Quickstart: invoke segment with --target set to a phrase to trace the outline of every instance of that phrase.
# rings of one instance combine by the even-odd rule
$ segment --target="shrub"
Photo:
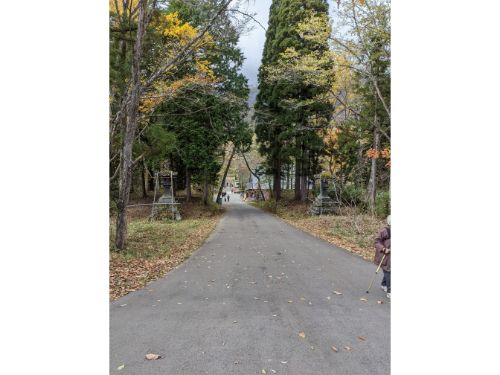
[[[376,215],[380,217],[385,217],[389,215],[390,211],[390,193],[387,191],[381,191],[376,194],[375,209]]]
[[[350,206],[355,206],[363,209],[366,207],[366,203],[365,199],[366,195],[366,189],[352,185],[347,185],[341,189],[337,189],[337,193],[342,204]],[[328,193],[331,198],[335,200],[336,199],[335,192],[332,188]]]
[[[117,213],[117,204],[115,200],[111,199],[109,201],[109,209],[110,215],[113,215]]]
[[[267,210],[273,213],[276,213],[277,208],[277,204],[275,200],[271,199],[270,199],[266,201],[258,201],[263,209]]]
[[[310,191],[310,192],[313,197],[317,197],[320,193],[320,189],[319,184],[315,184],[311,190]]]

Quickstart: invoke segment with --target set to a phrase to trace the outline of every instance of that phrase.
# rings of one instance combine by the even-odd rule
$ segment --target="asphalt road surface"
[[[233,193],[230,203],[224,203],[228,210],[216,229],[201,248],[185,262],[162,279],[155,281],[143,289],[129,294],[110,304],[110,374],[152,374],[342,374],[365,375],[390,374],[390,302],[380,288],[381,275],[378,275],[370,294],[364,293],[377,266],[294,228],[274,216],[241,202]],[[147,353],[162,355],[159,360],[145,360]]]

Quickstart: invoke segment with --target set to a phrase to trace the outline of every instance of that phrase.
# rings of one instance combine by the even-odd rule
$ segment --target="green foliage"
[[[328,50],[328,44],[325,38],[319,41],[313,38],[309,38],[299,29],[299,25],[315,14],[323,15],[327,20],[328,8],[327,2],[323,0],[287,0],[281,1],[273,0],[270,10],[269,22],[263,54],[262,64],[259,70],[259,92],[255,106],[256,133],[259,144],[259,152],[266,157],[268,172],[280,177],[282,164],[291,164],[293,159],[300,161],[302,175],[312,175],[317,169],[317,161],[322,149],[322,141],[315,130],[329,115],[328,105],[317,99],[326,92],[324,87],[312,85],[299,75],[297,79],[290,79],[290,74],[285,74],[284,68],[289,65],[287,60],[303,56],[307,57]],[[316,65],[317,71],[328,70],[327,65]]]
[[[311,190],[311,192],[312,196],[316,197],[317,196],[320,194],[320,190],[319,183],[317,184],[315,184]]]
[[[265,210],[272,213],[277,213],[280,207],[280,203],[273,199],[270,199],[265,201],[260,200],[252,201],[249,203],[254,206]]]
[[[166,159],[171,152],[176,148],[176,137],[174,133],[167,130],[162,126],[158,124],[151,124],[146,130],[143,138],[147,151],[147,159],[151,167],[155,169],[159,168],[162,161]]]
[[[110,197],[112,198],[109,201],[109,211],[111,215],[112,215],[116,214],[117,210],[117,206],[116,201],[112,199],[114,197]]]
[[[388,216],[390,213],[390,193],[387,191],[379,191],[376,196],[375,209],[376,215],[383,218]]]
[[[350,184],[345,186],[338,191],[340,201],[345,205],[350,206],[354,206],[363,209],[366,207],[366,203],[365,199],[366,195],[366,189],[352,184]],[[332,199],[336,199],[334,190],[329,190],[328,194]]]
[[[215,184],[220,169],[225,146],[230,143],[240,148],[246,148],[252,141],[253,133],[244,119],[248,109],[246,101],[249,91],[246,78],[240,72],[243,61],[243,56],[238,46],[239,33],[226,14],[222,14],[211,28],[212,42],[210,48],[206,49],[203,59],[208,69],[213,73],[214,81],[208,84],[204,81],[190,81],[178,87],[165,102],[158,106],[153,114],[159,127],[163,128],[167,134],[173,134],[176,140],[174,148],[169,150],[176,169],[180,171],[189,170],[193,183]],[[204,24],[217,7],[214,2],[202,0],[184,1],[177,0],[169,2],[167,13],[177,12],[181,20],[195,27]],[[185,64],[175,72],[181,75],[189,71],[189,64]]]

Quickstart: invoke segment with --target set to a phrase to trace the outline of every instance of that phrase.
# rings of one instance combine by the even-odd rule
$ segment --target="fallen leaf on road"
[[[267,374],[266,370],[264,369],[262,369],[261,372],[263,374]]]
[[[233,323],[237,323],[236,319],[234,322],[233,320]]]
[[[342,295],[342,293],[337,291],[333,291],[334,294],[338,295]]]
[[[366,338],[362,336],[358,336],[357,338],[362,341],[366,341]]]
[[[161,356],[157,354],[149,353],[147,354],[146,354],[145,358],[149,360],[156,360],[161,358]]]
[[[379,304],[383,304],[383,301],[379,300],[376,302]]]
[[[124,307],[128,305],[126,304],[121,304],[120,307]]]
[[[367,302],[367,299],[365,298],[360,298],[360,301]]]
[[[326,296],[327,300],[328,300],[332,299],[331,298],[329,295],[327,298]]]
[[[118,371],[122,370],[125,366],[123,363],[122,365],[121,365],[118,367],[117,368]]]
[[[272,373],[276,373],[276,371],[272,369],[271,370]]]
[[[344,349],[348,351],[352,350],[351,349],[349,346],[345,346]]]
[[[338,352],[338,349],[334,346],[332,344],[331,348],[334,352]]]
[[[280,361],[281,364],[287,364],[288,361]]]
[[[305,301],[305,298],[303,297],[301,297],[300,300]]]
[[[256,297],[253,298],[256,300],[260,300],[260,298]]]
[[[293,303],[293,300],[288,300],[288,303]]]
[[[301,338],[305,338],[305,333],[303,332],[299,332],[299,334],[298,334]]]
[[[176,304],[180,305],[183,303],[181,302],[179,302]]]

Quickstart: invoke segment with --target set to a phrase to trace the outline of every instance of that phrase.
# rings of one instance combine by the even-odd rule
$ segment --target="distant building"
[[[261,194],[259,190],[259,186],[257,178],[251,174],[248,182],[246,183],[244,193],[244,199],[257,200],[261,199]],[[260,186],[266,200],[270,199],[270,185],[266,182],[262,182]]]

